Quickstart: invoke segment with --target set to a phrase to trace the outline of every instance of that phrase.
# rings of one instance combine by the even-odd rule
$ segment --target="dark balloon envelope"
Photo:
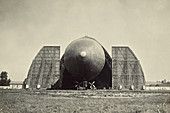
[[[104,51],[102,47],[98,42],[93,39],[89,38],[81,38],[79,39],[78,39],[69,44],[64,54],[64,61],[66,68],[71,75],[72,76],[77,80],[88,81],[93,79],[97,76],[99,75],[103,68],[105,64],[105,55]]]

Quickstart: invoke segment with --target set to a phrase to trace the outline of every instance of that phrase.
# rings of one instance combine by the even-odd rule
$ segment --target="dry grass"
[[[170,112],[170,93],[164,93],[158,92],[160,93],[142,92],[128,92],[106,91],[64,91],[66,90],[60,91],[36,91],[14,90],[0,90],[0,113],[51,113],[55,112],[60,113],[80,113],[78,112],[85,113],[158,113],[158,108],[161,113],[168,113],[169,110]]]

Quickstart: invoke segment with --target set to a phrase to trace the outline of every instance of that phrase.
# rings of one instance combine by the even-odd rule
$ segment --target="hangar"
[[[112,46],[111,57],[106,50],[98,41],[93,38],[85,36],[85,37],[80,38],[73,41],[68,45],[63,55],[60,60],[60,46],[44,46],[38,53],[35,57],[32,63],[28,72],[27,78],[25,80],[25,88],[32,88],[30,89],[38,88],[43,88],[64,89],[82,89],[80,88],[87,89],[142,89],[145,84],[145,79],[143,71],[139,61],[132,50],[128,47],[120,46]]]

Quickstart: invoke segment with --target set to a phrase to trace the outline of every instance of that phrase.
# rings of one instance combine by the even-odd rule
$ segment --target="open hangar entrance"
[[[141,89],[145,84],[145,80],[143,71],[139,61],[133,52],[129,47],[120,46],[112,46],[112,58],[105,49],[99,42],[92,38],[86,36],[73,41],[69,44],[66,50],[61,59],[60,58],[60,46],[44,46],[39,52],[36,56],[31,65],[26,79],[25,80],[25,88],[42,88],[65,89],[78,89],[83,87],[85,89],[93,88],[100,89],[106,88],[107,89]]]

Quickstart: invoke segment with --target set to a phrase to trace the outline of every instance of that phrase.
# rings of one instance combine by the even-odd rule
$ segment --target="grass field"
[[[160,113],[170,113],[170,92],[141,92],[143,91],[136,92],[138,91],[133,92],[127,91],[128,92],[123,91],[101,90],[102,91],[98,90],[74,91],[72,90],[68,91],[64,90],[54,91],[47,91],[43,90],[37,91],[15,90],[0,90],[0,113],[51,113],[55,112],[60,113],[77,113],[81,112],[82,113],[158,113],[160,110]]]

